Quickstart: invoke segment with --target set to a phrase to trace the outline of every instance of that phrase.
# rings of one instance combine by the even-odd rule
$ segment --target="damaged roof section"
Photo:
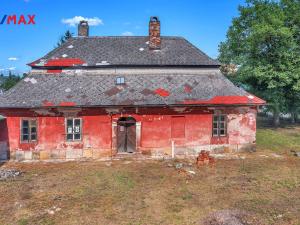
[[[149,36],[119,37],[77,37],[71,38],[66,42],[43,57],[29,64],[27,64],[35,68],[45,68],[58,67],[82,67],[80,66],[89,67],[125,66],[191,66],[214,67],[219,67],[219,62],[212,59],[185,39],[180,37],[161,37],[161,50],[149,50]]]
[[[95,74],[78,76],[74,75],[60,74],[53,76],[42,74],[30,75],[20,82],[13,88],[0,97],[0,108],[21,108],[44,107],[67,106],[136,106],[155,105],[159,106],[172,105],[230,105],[234,104],[249,105],[264,104],[263,100],[251,95],[242,89],[235,86],[220,73],[207,73],[206,75],[192,74],[175,74],[171,76],[166,74],[140,75],[124,75],[127,84],[120,86],[115,83],[117,76],[113,75],[99,75]]]

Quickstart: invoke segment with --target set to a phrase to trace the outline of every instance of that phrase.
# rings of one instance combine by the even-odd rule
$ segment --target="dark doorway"
[[[117,147],[118,153],[134,153],[136,150],[136,120],[132,117],[122,117],[118,120],[117,125]]]

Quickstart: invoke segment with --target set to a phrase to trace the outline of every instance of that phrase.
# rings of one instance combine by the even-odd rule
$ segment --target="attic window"
[[[125,78],[123,77],[117,77],[116,82],[117,85],[125,84]]]

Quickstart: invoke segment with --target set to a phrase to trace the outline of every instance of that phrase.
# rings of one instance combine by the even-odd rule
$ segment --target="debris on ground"
[[[300,157],[300,151],[298,152],[294,150],[291,150],[291,152],[292,152],[294,156],[299,157]]]
[[[61,211],[61,208],[59,207],[54,206],[52,207],[51,208],[46,210],[46,211],[49,215],[53,215],[57,212]]]
[[[177,169],[181,169],[183,167],[183,163],[176,163],[175,168]]]
[[[202,150],[199,154],[197,158],[197,159],[196,163],[198,167],[203,165],[207,165],[209,164],[211,165],[215,164],[215,160],[212,156],[208,155],[210,154],[209,151]]]
[[[188,171],[187,172],[194,175],[197,173],[195,171],[190,170]]]
[[[256,219],[252,217],[247,213],[243,211],[239,210],[220,210],[209,215],[204,221],[203,225],[253,225],[251,224],[259,225],[260,223]]]
[[[0,169],[0,180],[5,180],[10,178],[14,178],[22,174],[21,173],[21,172],[17,170],[13,169]]]
[[[268,158],[270,156],[264,155],[258,155],[261,157]]]
[[[275,153],[273,153],[270,155],[276,158],[281,158],[284,157]]]
[[[112,162],[105,162],[105,165],[109,167],[112,165]]]
[[[178,162],[173,164],[168,162],[167,167],[174,167],[177,171],[179,174],[183,174],[187,175],[188,178],[192,178],[192,177],[197,174],[196,173],[193,169],[194,169],[193,164],[189,162],[190,163],[186,162]]]

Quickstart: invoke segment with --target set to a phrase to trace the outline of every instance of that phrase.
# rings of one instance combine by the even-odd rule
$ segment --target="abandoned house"
[[[124,155],[137,155],[151,157],[172,157],[196,156],[201,150],[218,151],[237,151],[255,148],[256,130],[256,116],[258,107],[266,102],[236,86],[220,73],[219,62],[212,59],[185,39],[181,37],[160,36],[160,20],[156,17],[151,17],[149,24],[149,36],[89,36],[89,24],[82,20],[78,26],[78,36],[70,39],[41,58],[29,64],[31,71],[29,75],[0,97],[0,114],[5,117],[0,122],[0,159],[27,160],[70,159],[87,158],[102,159]]]

